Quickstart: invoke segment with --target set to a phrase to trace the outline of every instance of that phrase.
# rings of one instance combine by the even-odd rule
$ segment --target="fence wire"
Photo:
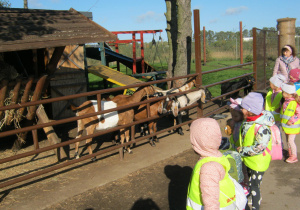
[[[257,66],[257,89],[260,90],[265,89],[268,85],[268,81],[271,76],[272,76],[273,70],[275,63],[275,61],[278,56],[278,32],[276,31],[270,31],[258,29],[256,31],[256,44]]]

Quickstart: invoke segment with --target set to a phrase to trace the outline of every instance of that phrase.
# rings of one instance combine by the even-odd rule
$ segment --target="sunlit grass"
[[[228,79],[248,73],[252,72],[252,65],[250,66],[245,66],[242,68],[238,68],[227,70],[217,72],[203,75],[202,79],[203,85],[206,85],[218,82],[224,80]],[[201,66],[203,72],[211,70],[218,69],[230,66],[234,66],[240,64],[240,60],[228,59],[223,60],[217,60],[209,62]],[[89,73],[90,90],[100,89],[104,89],[103,79],[99,77]],[[158,71],[167,70],[167,63],[162,63],[158,63],[150,64]],[[209,88],[213,96],[217,96],[221,94],[220,85],[217,85]],[[120,64],[120,71],[125,74],[132,75],[132,70]],[[193,61],[191,64],[191,74],[195,73],[195,64]],[[109,87],[118,87],[118,85],[107,82]],[[117,66],[111,65],[110,68],[114,68]],[[144,79],[140,79],[144,81]]]

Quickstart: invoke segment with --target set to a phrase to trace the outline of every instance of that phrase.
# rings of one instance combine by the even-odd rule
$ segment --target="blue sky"
[[[164,41],[167,39],[165,31],[166,27],[166,20],[164,14],[166,11],[166,5],[164,0],[28,0],[28,7],[31,9],[44,9],[67,10],[72,7],[78,11],[89,11],[93,13],[93,20],[100,25],[110,31],[152,30],[162,29],[164,32],[160,33]],[[231,1],[219,0],[209,1],[191,0],[191,10],[200,9],[200,27],[202,31],[204,25],[207,30],[211,30],[216,32],[223,31],[239,31],[239,22],[242,21],[243,29],[247,29],[269,27],[276,27],[277,23],[277,19],[289,17],[296,18],[296,26],[300,26],[300,1],[298,0],[289,3],[277,0],[253,0],[249,1],[241,0],[229,0]],[[10,0],[11,8],[23,8],[23,0]],[[145,42],[151,40],[153,35],[144,35]],[[159,33],[153,38],[158,39]],[[121,39],[127,38],[124,35]]]

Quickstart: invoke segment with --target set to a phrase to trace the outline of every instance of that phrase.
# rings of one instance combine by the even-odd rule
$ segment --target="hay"
[[[14,109],[10,109],[12,110],[5,110],[3,118],[0,121],[0,132],[4,126],[5,125],[13,123],[16,130],[17,129],[21,128],[20,122],[25,118],[25,116],[20,114],[19,112]],[[4,106],[8,106],[11,105],[11,101],[14,95],[13,90],[14,89],[11,89],[7,97],[4,101]],[[20,89],[19,93],[20,97],[18,97],[18,101],[15,103],[21,103],[21,96],[23,95],[24,91],[24,89]],[[21,136],[20,134],[16,134],[17,136],[17,137],[21,143],[25,143],[25,141]],[[32,97],[33,93],[33,92],[30,92],[29,95],[29,102]]]

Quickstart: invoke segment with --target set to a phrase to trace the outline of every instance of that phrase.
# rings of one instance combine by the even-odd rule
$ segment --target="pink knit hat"
[[[191,124],[190,129],[190,139],[193,149],[202,157],[221,157],[222,153],[218,150],[221,143],[222,134],[218,123],[215,119],[209,118],[201,118],[196,120]]]
[[[294,78],[290,78],[290,82],[294,83],[298,81],[299,81],[300,77],[299,79],[300,75],[300,69],[291,69],[289,75],[293,77]]]

